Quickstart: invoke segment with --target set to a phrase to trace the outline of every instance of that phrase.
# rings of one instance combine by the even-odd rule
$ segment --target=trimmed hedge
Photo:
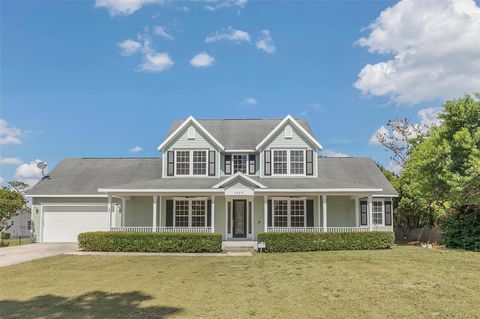
[[[9,239],[11,238],[11,234],[6,232],[2,232],[0,233],[1,239]]]
[[[86,232],[78,235],[78,244],[81,249],[87,251],[122,252],[172,252],[195,253],[207,252],[210,253],[221,252],[222,248],[222,238],[220,234],[214,233],[149,233],[127,232]]]
[[[309,251],[332,250],[356,250],[379,249],[389,249],[394,243],[394,232],[383,232],[375,231],[373,232],[356,232],[334,233],[313,232],[311,233],[258,233],[258,241],[266,243],[265,251],[270,252],[290,252]]]

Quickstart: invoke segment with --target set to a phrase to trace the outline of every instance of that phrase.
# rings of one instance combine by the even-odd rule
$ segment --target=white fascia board
[[[257,151],[253,149],[242,149],[244,150],[240,149],[239,150],[233,149],[227,149],[223,152],[228,153],[256,153]]]
[[[225,148],[222,144],[209,133],[193,116],[190,116],[171,134],[159,145],[157,149],[160,151],[180,132],[190,123],[194,123],[204,134],[222,150],[226,149]]]
[[[63,194],[59,195],[24,195],[27,197],[37,197],[42,198],[40,197],[47,198],[58,197],[65,198],[69,197],[82,198],[82,197],[89,198],[103,197],[107,197],[107,195],[103,194],[84,194],[86,195],[78,194]]]
[[[223,192],[223,190],[221,189],[166,189],[113,189],[101,188],[97,191],[104,193],[200,193]]]
[[[211,187],[214,189],[217,189],[223,185],[239,177],[244,179],[249,182],[255,185],[256,185],[262,189],[268,188],[266,186],[258,182],[246,175],[240,172],[238,172],[233,175],[222,181]]]
[[[321,188],[317,189],[257,189],[256,192],[263,193],[270,193],[268,192],[277,193],[301,193],[308,192],[331,193],[367,193],[380,192],[384,189],[370,188]]]
[[[375,194],[371,196],[374,197],[399,197],[399,195],[395,195],[385,194],[386,195],[379,194]]]
[[[290,115],[287,115],[266,137],[256,146],[256,150],[258,151],[281,127],[288,121],[290,121],[300,130],[302,134],[306,137],[312,142],[321,150],[323,149],[323,146],[309,133]]]

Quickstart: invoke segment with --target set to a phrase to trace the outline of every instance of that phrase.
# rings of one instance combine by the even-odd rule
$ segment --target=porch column
[[[368,220],[369,230],[372,231],[373,229],[372,211],[373,201],[373,197],[374,196],[370,195],[368,197]]]
[[[153,196],[153,202],[152,219],[152,232],[156,232],[157,222],[157,200],[158,196],[154,195],[156,196]]]
[[[321,210],[322,204],[321,199],[322,201],[322,197],[319,193],[318,198],[318,226],[320,229],[321,225],[321,220],[322,222],[321,214]]]
[[[162,227],[162,197],[160,194],[159,199],[158,205],[159,207],[159,219],[157,225],[157,226]]]
[[[264,195],[264,232],[267,232],[268,222],[268,196],[266,195]]]
[[[113,223],[112,207],[112,196],[109,194],[107,198],[107,210],[109,215],[110,221],[110,227],[114,226]]]
[[[327,232],[327,195],[322,195],[323,213],[323,231],[326,232]]]
[[[211,232],[214,233],[215,231],[215,201],[215,197],[213,194],[211,197]]]
[[[359,227],[360,212],[359,199],[357,196],[355,199],[355,216],[356,220],[355,223],[356,227]]]
[[[125,226],[126,222],[125,223],[126,215],[126,198],[123,197],[122,200],[122,212],[121,225],[124,226]]]

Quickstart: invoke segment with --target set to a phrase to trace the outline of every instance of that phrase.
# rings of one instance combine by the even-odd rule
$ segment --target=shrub
[[[1,239],[10,239],[11,235],[10,233],[5,232],[1,232]]]
[[[80,249],[88,251],[127,252],[177,252],[192,253],[207,252],[211,253],[216,252],[221,252],[222,246],[222,238],[220,234],[212,233],[148,233],[126,232],[86,232],[78,235],[78,242]]]
[[[309,233],[262,233],[258,234],[258,241],[266,242],[266,252],[289,252],[308,251],[331,250],[351,250],[374,249],[386,249],[391,247],[394,243],[394,232],[380,232],[366,232],[332,233],[315,232]]]
[[[447,247],[452,248],[457,248],[474,251],[480,251],[480,205],[465,205],[454,210],[447,215],[441,224],[442,233],[442,237]]]

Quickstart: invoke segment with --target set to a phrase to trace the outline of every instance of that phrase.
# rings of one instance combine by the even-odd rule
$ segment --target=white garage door
[[[101,206],[43,206],[43,216],[44,220],[43,237],[43,242],[76,242],[79,233],[91,231],[102,231],[109,230],[110,218],[105,204]]]

